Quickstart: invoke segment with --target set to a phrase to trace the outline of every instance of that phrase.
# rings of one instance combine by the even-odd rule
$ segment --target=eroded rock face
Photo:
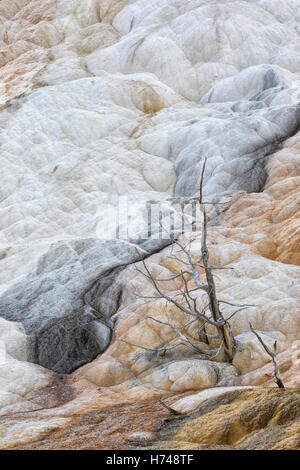
[[[92,403],[101,401],[102,409],[207,387],[246,385],[273,385],[262,375],[270,370],[268,359],[249,332],[249,320],[270,344],[278,341],[284,381],[297,387],[295,360],[300,331],[299,288],[300,243],[299,226],[300,78],[299,27],[299,0],[281,2],[272,0],[240,1],[164,0],[150,3],[145,0],[59,0],[3,1],[0,8],[1,73],[0,104],[1,171],[0,206],[0,325],[2,394],[2,412],[39,410],[45,401],[55,419],[34,431],[34,421],[12,433],[6,444],[33,442],[41,435],[70,426],[73,413],[90,409]],[[231,268],[216,277],[218,293],[226,301],[255,304],[253,308],[239,313],[230,321],[239,345],[233,366],[227,365],[221,353],[212,362],[183,345],[163,355],[139,349],[138,344],[153,349],[175,342],[174,331],[154,323],[149,317],[164,320],[164,302],[137,297],[154,295],[153,286],[134,269],[141,268],[136,246],[157,278],[179,273],[183,266],[169,259],[168,239],[148,238],[147,202],[160,203],[167,221],[170,210],[181,219],[174,199],[198,197],[199,181],[204,158],[208,158],[204,182],[204,198],[221,204],[211,208],[209,234],[211,263]],[[117,219],[121,196],[130,206],[129,222]],[[179,279],[162,285],[167,292],[176,294],[181,287]],[[181,327],[185,320],[181,312],[171,309],[172,318]],[[41,366],[59,373],[76,372],[63,379]],[[189,339],[195,338],[196,324],[188,330]],[[54,406],[58,408],[67,421],[55,415]],[[195,242],[193,252],[196,257],[201,247]],[[122,236],[116,241],[116,228]]]

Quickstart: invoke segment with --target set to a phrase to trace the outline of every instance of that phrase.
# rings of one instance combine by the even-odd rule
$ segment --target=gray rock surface
[[[170,159],[174,161],[177,178],[174,190],[176,196],[198,196],[199,180],[204,159],[208,158],[204,182],[204,194],[211,199],[216,199],[221,196],[239,191],[254,192],[259,192],[263,189],[266,178],[265,168],[268,161],[268,156],[280,148],[283,141],[297,132],[300,127],[300,105],[284,105],[254,110],[251,102],[245,102],[243,112],[226,108],[217,104],[214,109],[220,111],[214,117],[206,120],[192,120],[171,133]],[[188,145],[181,146],[180,142],[188,142]]]
[[[121,292],[114,292],[107,296],[106,291],[113,282],[116,268],[137,261],[139,257],[135,245],[119,241],[104,242],[96,239],[88,239],[54,243],[38,260],[31,265],[28,275],[11,286],[0,298],[0,315],[8,320],[20,322],[24,325],[29,341],[29,360],[59,373],[68,373],[83,364],[90,361],[107,348],[110,341],[112,324],[109,318],[118,310],[118,302]],[[158,240],[155,245],[146,240],[144,250],[140,245],[139,250],[144,256],[164,246],[167,242]]]

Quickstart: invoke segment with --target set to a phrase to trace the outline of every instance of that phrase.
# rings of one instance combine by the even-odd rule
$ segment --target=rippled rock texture
[[[73,414],[100,400],[102,409],[215,386],[273,385],[264,375],[270,361],[249,332],[249,320],[271,345],[276,338],[282,363],[282,374],[288,386],[299,387],[300,293],[300,201],[299,196],[300,174],[300,0],[275,1],[271,0],[240,1],[126,0],[2,0],[0,8],[0,110],[1,174],[0,201],[0,414],[49,408],[53,426],[64,426]],[[223,362],[222,356],[211,362],[183,346],[163,356],[150,353],[122,341],[153,348],[173,343],[175,333],[150,321],[149,316],[164,319],[164,302],[139,296],[154,296],[153,286],[136,272],[141,254],[157,278],[179,273],[183,266],[171,259],[168,239],[147,238],[148,223],[145,208],[149,201],[160,203],[167,221],[170,211],[180,218],[175,198],[197,198],[204,157],[207,161],[203,197],[211,202],[209,236],[211,263],[231,268],[217,273],[216,282],[219,295],[228,302],[256,304],[253,308],[240,312],[230,321],[239,345],[232,365]],[[105,230],[125,196],[131,206],[128,238],[116,240]],[[28,435],[37,440],[46,430],[28,423],[10,441],[25,442]],[[179,279],[164,284],[165,291],[176,294],[181,286]],[[179,326],[184,323],[183,315],[174,309],[170,312]],[[68,410],[65,418],[54,417],[59,408]],[[201,250],[197,241],[192,246],[194,257]],[[188,333],[192,339],[196,329],[190,328]],[[119,231],[125,230],[119,219]],[[201,223],[196,234],[201,236]]]

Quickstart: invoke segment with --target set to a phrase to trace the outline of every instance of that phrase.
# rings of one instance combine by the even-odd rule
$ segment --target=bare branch
[[[166,408],[169,412],[175,415],[181,415],[184,413],[179,412],[174,409],[170,407],[166,404],[160,399],[158,399],[158,400],[162,406]]]
[[[193,323],[199,320],[195,319],[194,319],[182,326],[178,326],[178,329],[185,329]],[[146,317],[158,323],[165,325],[170,326],[168,322],[164,322],[161,320],[159,320],[153,317],[149,316],[150,317]]]
[[[260,336],[253,328],[252,324],[249,321],[249,325],[251,330],[255,335],[259,341],[262,345],[266,352],[269,356],[273,357],[273,354],[269,349]]]
[[[163,293],[152,276],[143,258],[141,260],[146,271],[150,278],[153,285],[160,296],[169,302],[173,304],[181,310],[190,315],[198,317],[198,316],[205,321],[207,321],[211,324],[215,326],[222,326],[222,323],[214,320],[209,319],[204,315],[200,313],[196,313],[180,304],[173,298]],[[141,255],[137,248],[136,249],[137,253],[141,256]],[[223,319],[223,324],[225,324],[225,322]]]
[[[200,193],[199,200],[200,206],[202,205],[203,201],[203,186],[204,176],[207,160],[207,158],[205,158],[202,168],[201,176],[200,181]]]
[[[196,265],[193,261],[189,251],[188,251],[176,240],[174,240],[174,243],[180,247],[187,257],[189,263],[184,262],[182,259],[173,255],[178,261],[182,262],[187,265],[192,267],[192,276],[197,286],[201,289],[207,290],[208,286],[202,283],[201,284],[200,275]]]
[[[118,341],[129,345],[132,346],[142,349],[146,351],[153,352],[165,352],[173,349],[179,345],[183,343],[182,342],[181,340],[174,344],[169,346],[165,346],[160,348],[150,348],[139,345],[129,342],[128,341],[119,339]]]
[[[188,288],[187,282],[185,278],[186,277],[183,277],[184,285],[187,299],[186,300],[188,305],[190,309],[194,308],[194,310],[197,314],[198,313],[196,305],[196,299],[193,297],[192,297]],[[190,299],[193,303],[193,308],[191,305],[189,301]]]
[[[226,267],[211,265],[209,265],[209,268],[215,270],[234,270],[234,268],[232,267],[228,267],[224,266]],[[199,266],[204,268],[205,267],[201,265],[197,265]]]
[[[228,321],[232,318],[239,312],[244,310],[248,308],[249,307],[243,307],[239,309],[234,312],[227,318],[226,317],[226,321]]]
[[[168,320],[168,325],[175,331],[185,344],[190,346],[198,352],[202,354],[206,354],[206,352],[202,350],[191,342],[176,326],[171,323],[169,316],[166,309],[165,308],[165,313]]]
[[[250,307],[254,307],[258,305],[250,304],[239,304],[231,303],[227,301],[222,300],[218,300],[219,303],[223,303],[231,306],[238,307],[243,307],[247,308]]]
[[[157,299],[161,299],[161,297],[159,296],[144,296],[137,294],[135,294],[137,298],[146,299],[151,299],[153,300]]]
[[[273,352],[271,352],[267,345],[264,342],[261,337],[254,329],[251,323],[249,321],[249,325],[251,330],[255,335],[263,347],[266,352],[272,359],[274,367],[274,371],[273,376],[275,378],[275,382],[279,388],[285,388],[280,376],[279,368],[277,358],[277,341],[274,342]]]
[[[164,282],[171,281],[178,278],[183,276],[185,274],[190,274],[190,272],[188,271],[181,271],[181,273],[175,275],[168,278],[152,278],[157,282]],[[150,279],[151,279],[150,276],[149,276],[140,270],[139,268],[135,267],[136,271],[137,271],[144,276]]]

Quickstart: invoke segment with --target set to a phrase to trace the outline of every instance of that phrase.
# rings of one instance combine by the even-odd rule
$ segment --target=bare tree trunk
[[[230,362],[232,361],[235,349],[235,343],[229,323],[225,321],[219,307],[219,303],[217,299],[216,289],[213,274],[209,262],[209,254],[207,244],[207,218],[205,205],[203,203],[203,181],[206,164],[206,159],[205,159],[202,170],[200,185],[200,195],[199,202],[203,215],[203,219],[201,251],[202,259],[205,271],[208,288],[209,308],[214,321],[223,323],[223,325],[217,328],[219,336],[223,343],[225,352]]]

